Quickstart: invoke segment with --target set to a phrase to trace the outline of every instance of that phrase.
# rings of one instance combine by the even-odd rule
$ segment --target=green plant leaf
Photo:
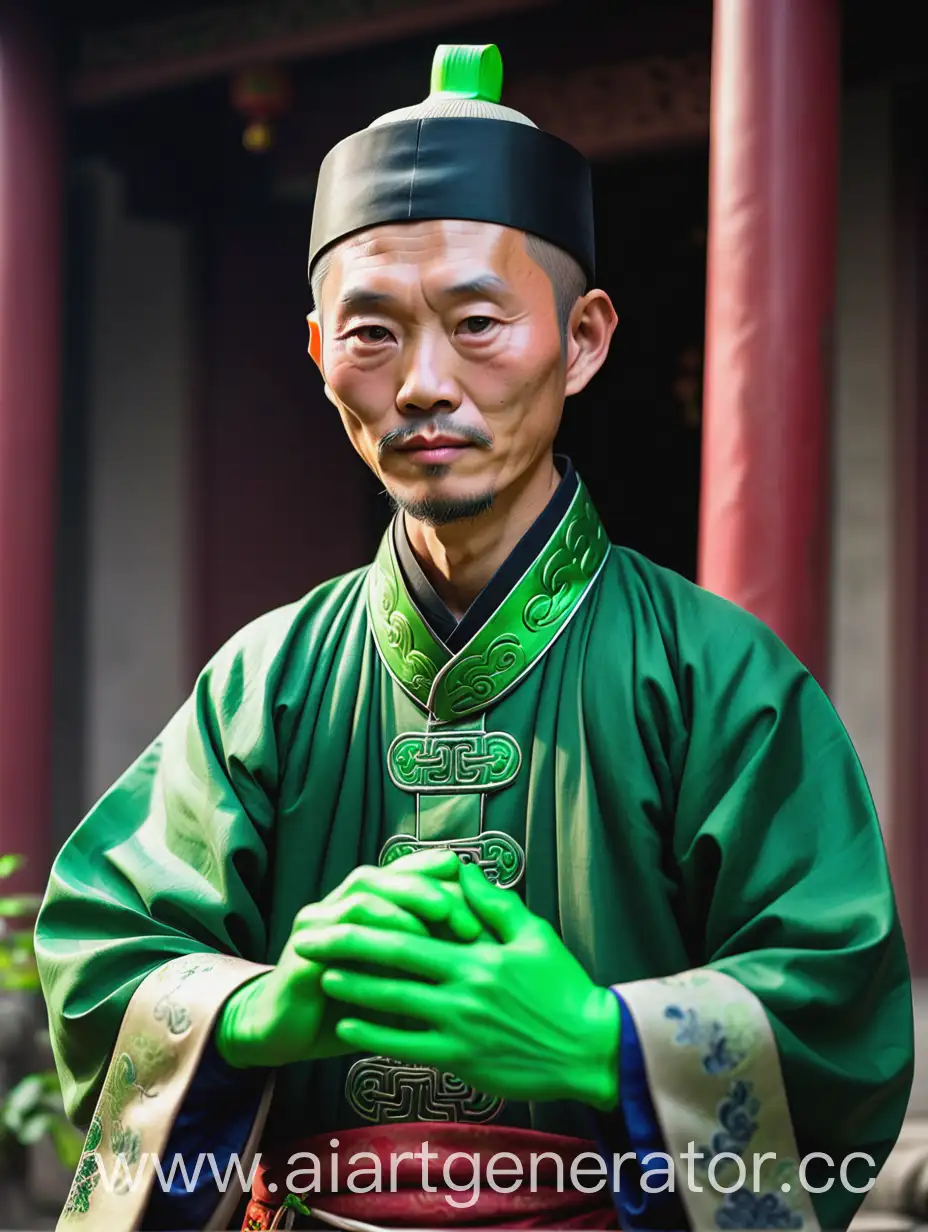
[[[11,854],[9,855],[0,856],[0,880],[11,875],[23,866],[26,862],[24,857],[20,855]]]
[[[12,1133],[20,1138],[28,1118],[41,1114],[64,1118],[63,1100],[57,1072],[52,1068],[27,1075],[14,1086],[0,1105],[0,1123]]]
[[[19,1142],[24,1145],[33,1145],[50,1132],[54,1119],[49,1112],[41,1112],[26,1118],[17,1135]]]
[[[83,1147],[83,1136],[66,1118],[58,1073],[53,1067],[24,1076],[0,1101],[0,1138],[14,1139],[23,1145],[31,1145],[49,1135],[59,1159],[66,1168],[73,1169],[78,1165]],[[35,960],[33,929],[29,928],[10,929],[6,921],[35,916],[42,901],[41,896],[34,894],[14,894],[0,897],[0,991],[22,991],[40,993],[41,987]],[[21,855],[0,855],[0,880],[9,877],[27,862]]]
[[[65,1113],[60,1083],[56,1070],[51,1068],[28,1075],[15,1085],[0,1106],[0,1131],[24,1145],[32,1145],[48,1135],[63,1166],[73,1170],[80,1160],[83,1144],[83,1136],[69,1121]]]
[[[47,1089],[43,1073],[33,1073],[20,1080],[9,1092],[2,1104],[2,1122],[15,1133],[19,1133],[19,1128],[27,1118],[44,1105]]]
[[[11,991],[40,991],[40,985],[34,952],[32,931],[20,930],[13,932],[0,933],[0,989]]]
[[[64,1116],[54,1119],[50,1128],[50,1132],[55,1150],[60,1162],[67,1170],[72,1171],[76,1169],[82,1154],[84,1137]]]
[[[34,955],[35,943],[35,936],[33,927],[11,930],[5,927],[4,937],[13,942],[20,949]]]
[[[27,969],[20,971],[13,970],[7,971],[0,971],[0,991],[16,991],[39,992],[41,988],[40,980],[36,971]]]
[[[48,1100],[56,1107],[60,1107],[63,1113],[64,1105],[60,1082],[56,1069],[52,1069],[41,1072]]]
[[[19,931],[0,934],[0,952],[9,963],[20,965],[34,962],[35,954],[32,934]]]
[[[35,894],[24,894],[0,897],[0,917],[12,918],[17,917],[32,917],[37,913],[42,901],[42,896]]]

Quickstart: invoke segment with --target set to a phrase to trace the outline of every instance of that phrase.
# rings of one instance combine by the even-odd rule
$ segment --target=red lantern
[[[243,132],[242,142],[245,149],[252,153],[264,153],[274,144],[274,122],[289,110],[292,100],[292,83],[289,75],[281,66],[270,65],[249,68],[236,74],[231,82],[231,101],[234,108],[245,116],[248,122]]]

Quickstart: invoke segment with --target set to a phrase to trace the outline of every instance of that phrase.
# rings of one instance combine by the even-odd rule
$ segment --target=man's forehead
[[[443,220],[385,225],[373,228],[343,241],[334,249],[326,281],[338,283],[351,279],[407,281],[428,272],[457,277],[465,272],[470,276],[493,274],[500,278],[511,276],[521,256],[526,257],[524,233],[497,224]]]

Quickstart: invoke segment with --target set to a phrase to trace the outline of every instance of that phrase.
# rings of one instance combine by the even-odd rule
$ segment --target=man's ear
[[[307,322],[309,330],[309,337],[308,352],[323,378],[325,395],[332,404],[338,407],[338,403],[325,378],[322,361],[322,341],[321,328],[315,311],[307,315]]]
[[[324,376],[322,365],[322,343],[321,328],[318,321],[317,311],[313,311],[307,317],[309,332],[308,352],[322,375]]]
[[[581,391],[604,364],[618,320],[615,310],[608,295],[600,289],[594,289],[579,299],[573,308],[568,326],[566,397]]]

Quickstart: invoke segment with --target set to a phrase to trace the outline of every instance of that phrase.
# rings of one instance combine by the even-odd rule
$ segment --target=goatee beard
[[[495,496],[492,491],[472,498],[454,500],[432,497],[417,501],[408,500],[393,492],[386,492],[394,511],[401,510],[410,518],[430,527],[440,527],[460,521],[474,519],[489,511],[493,507]]]

